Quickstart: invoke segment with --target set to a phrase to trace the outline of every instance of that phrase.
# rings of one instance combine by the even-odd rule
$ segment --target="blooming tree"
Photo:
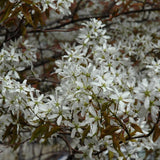
[[[0,100],[0,139],[2,144],[18,150],[22,144],[28,141],[46,144],[54,144],[53,139],[60,138],[67,144],[69,151],[69,158],[73,157],[87,159],[103,159],[108,156],[109,159],[116,157],[120,159],[140,159],[138,152],[145,148],[146,151],[160,149],[160,55],[160,2],[157,0],[97,0],[17,0],[1,0],[0,5],[1,9],[0,16]]]

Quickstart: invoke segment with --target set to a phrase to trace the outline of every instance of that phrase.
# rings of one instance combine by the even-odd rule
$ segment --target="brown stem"
[[[127,141],[130,140],[136,139],[149,137],[154,131],[157,124],[159,123],[160,119],[160,111],[159,111],[157,120],[153,127],[148,134],[146,134],[138,136],[131,137],[131,136],[126,139]],[[103,152],[107,150],[107,147],[106,147],[102,149],[98,152],[95,152],[94,155],[98,155]],[[121,141],[120,143],[122,143]]]
[[[72,155],[73,154],[72,151],[73,150],[69,142],[64,136],[60,135],[57,136],[59,137],[64,140],[64,141],[68,147],[69,149],[69,155]]]

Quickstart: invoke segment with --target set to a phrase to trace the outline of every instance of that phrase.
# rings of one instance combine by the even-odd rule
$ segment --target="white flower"
[[[148,65],[145,67],[152,69],[155,73],[159,73],[160,71],[160,60],[156,59],[156,60],[153,59],[150,65]]]
[[[28,102],[28,105],[32,107],[31,108],[35,109],[34,110],[35,115],[36,114],[39,113],[39,108],[43,106],[43,101],[42,100],[44,96],[43,94],[39,95],[38,98],[34,98],[33,95],[32,91],[30,94],[31,94],[31,101]]]
[[[110,98],[118,101],[118,110],[123,111],[121,112],[125,112],[125,108],[127,105],[127,103],[133,103],[134,102],[130,97],[130,92],[127,91],[123,92],[119,92],[115,87],[113,91],[116,93],[114,95],[113,93],[110,97]]]
[[[139,100],[144,102],[144,107],[147,109],[149,109],[150,105],[150,101],[151,99],[155,94],[155,86],[154,82],[149,83],[147,80],[148,79],[143,79],[141,83],[140,81],[138,87],[135,88],[134,91],[136,94],[136,98],[139,99]]]

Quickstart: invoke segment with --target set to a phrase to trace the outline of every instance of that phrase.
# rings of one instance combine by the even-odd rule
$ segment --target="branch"
[[[39,62],[37,62],[33,64],[33,67],[38,67],[42,65],[46,64],[52,61],[61,57],[62,55],[63,54],[59,53],[57,54],[56,54],[49,58],[43,60]],[[23,72],[31,69],[31,66],[26,67],[23,71],[20,72]]]
[[[130,140],[136,139],[149,137],[154,131],[157,124],[159,123],[160,119],[160,111],[159,111],[157,120],[153,127],[148,134],[146,134],[138,136],[131,137],[131,136],[126,139],[127,141]],[[94,155],[98,155],[103,152],[107,150],[107,147],[106,147],[102,149],[98,152],[95,152]],[[120,144],[122,143],[121,141]]]
[[[146,134],[138,136],[130,137],[125,140],[130,140],[135,139],[148,137],[153,133],[157,124],[159,123],[160,119],[160,112],[159,110],[157,121],[156,122],[148,134]]]
[[[127,127],[126,126],[121,120],[119,117],[117,117],[115,113],[113,113],[108,107],[109,110],[119,123],[122,128],[124,129],[130,139],[131,136],[129,132]]]
[[[91,16],[89,15],[75,19],[69,18],[67,22],[63,22],[62,24],[58,25],[57,26],[44,29],[37,29],[28,31],[27,33],[31,33],[44,32],[56,32],[54,31],[64,32],[69,31],[69,28],[62,30],[60,30],[61,28],[71,24],[75,24],[75,23],[87,20],[90,20],[92,18],[98,18],[102,19],[105,18],[109,18],[110,14],[108,12],[107,14],[99,15],[91,15]],[[113,16],[113,18],[116,17],[123,15],[127,15],[135,13],[147,12],[156,11],[160,11],[160,8],[149,8],[151,9],[146,9],[136,10],[123,12]],[[71,27],[71,31],[73,30]],[[63,21],[63,19],[61,20]]]
[[[57,136],[59,137],[64,140],[64,141],[68,147],[69,149],[69,155],[73,155],[72,150],[73,150],[69,142],[64,136],[60,135]]]

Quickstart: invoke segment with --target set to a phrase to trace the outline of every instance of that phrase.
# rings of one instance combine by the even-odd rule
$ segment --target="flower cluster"
[[[19,76],[18,72],[24,70],[26,66],[31,66],[33,65],[32,62],[36,61],[36,50],[33,46],[29,44],[27,40],[23,42],[21,37],[17,41],[11,42],[9,46],[4,44],[3,48],[0,52],[0,76],[2,77],[6,76],[10,76],[14,78],[19,78]]]
[[[38,139],[42,142],[48,141],[49,139],[58,135],[66,134],[72,140],[69,146],[70,150],[74,150],[76,157],[87,159],[104,159],[106,154],[122,158],[126,156],[130,158],[139,159],[138,152],[143,149],[151,150],[149,149],[159,148],[159,133],[160,107],[159,103],[160,91],[160,59],[159,55],[160,47],[160,34],[157,28],[160,22],[151,23],[145,22],[143,23],[133,22],[131,17],[128,22],[122,15],[123,23],[115,18],[106,30],[105,24],[101,21],[94,18],[87,22],[83,23],[78,35],[73,44],[65,43],[60,46],[65,49],[65,54],[61,60],[56,60],[56,66],[55,71],[61,82],[52,93],[48,92],[43,94],[38,90],[27,84],[27,80],[20,81],[20,76],[19,72],[24,70],[29,65],[33,70],[33,62],[36,61],[36,48],[39,42],[35,42],[35,48],[27,41],[20,38],[16,41],[12,41],[4,44],[0,52],[0,140],[8,142],[10,144],[19,144],[24,137],[33,140]],[[34,0],[35,6],[44,11],[51,7],[56,12],[65,15],[70,13],[69,8],[74,0]],[[128,3],[126,1],[115,1],[117,6]],[[11,3],[19,3],[20,5],[25,2],[17,0],[10,0]],[[30,18],[24,11],[26,19],[30,22]],[[151,14],[151,19],[157,14]],[[45,42],[40,43],[45,46]],[[44,38],[41,34],[40,38]]]
[[[151,71],[143,72],[141,67],[136,66],[132,60],[131,56],[138,58],[143,67],[154,68],[149,66],[148,58],[149,58],[153,64],[154,58],[150,56],[146,57],[143,53],[150,51],[151,47],[145,47],[149,42],[154,46],[160,44],[156,42],[152,44],[150,36],[141,37],[140,35],[134,35],[134,47],[129,47],[137,51],[140,43],[144,43],[144,48],[142,44],[142,54],[134,55],[137,52],[132,53],[125,51],[125,54],[122,54],[122,50],[126,50],[131,43],[124,40],[118,42],[120,43],[116,47],[108,43],[110,37],[106,35],[106,31],[102,22],[93,19],[89,22],[84,24],[85,28],[82,29],[75,45],[69,49],[65,46],[67,55],[63,56],[63,59],[56,62],[58,67],[57,72],[61,78],[61,85],[57,89],[61,91],[59,97],[64,97],[64,100],[67,106],[69,105],[69,110],[72,114],[72,118],[68,117],[64,117],[63,125],[68,125],[72,130],[71,134],[78,142],[84,140],[84,132],[88,129],[88,131],[85,135],[87,137],[82,144],[78,143],[77,146],[80,151],[84,152],[83,158],[85,155],[85,150],[90,151],[89,158],[92,159],[95,151],[99,151],[100,148],[106,146],[106,140],[109,147],[112,137],[108,132],[104,137],[103,131],[109,132],[105,123],[105,113],[112,117],[116,117],[117,120],[110,120],[110,125],[116,129],[118,135],[123,133],[126,136],[132,133],[135,128],[141,128],[133,135],[136,136],[149,133],[149,127],[148,120],[150,113],[152,124],[156,122],[159,110],[158,100],[159,98],[159,80],[156,75],[154,79],[150,77],[146,78],[145,74],[149,75]],[[124,127],[120,127],[122,122],[127,126],[128,132]],[[141,145],[142,149],[145,145],[137,143],[137,145]],[[148,139],[151,144],[152,139]],[[152,141],[151,149],[154,145]],[[146,39],[142,41],[142,37]],[[71,124],[69,121],[75,122]],[[128,154],[132,154],[130,150]]]
[[[32,70],[33,64],[36,60],[36,49],[30,44],[29,44],[27,40],[25,41],[24,42],[22,38],[20,38],[16,41],[11,41],[10,44],[4,44],[3,48],[0,53],[0,106],[1,117],[0,115],[1,123],[1,133],[0,138],[2,142],[3,136],[6,130],[6,126],[13,124],[19,127],[17,127],[16,131],[18,134],[20,127],[20,122],[18,122],[21,116],[29,122],[27,123],[32,123],[35,116],[35,106],[30,104],[33,103],[36,98],[36,95],[34,95],[35,99],[32,98],[34,93],[38,93],[40,92],[39,91],[27,84],[27,80],[25,80],[21,83],[19,82],[20,76],[19,72],[24,70],[25,68],[29,66],[30,66]],[[39,94],[37,95],[40,96]]]

